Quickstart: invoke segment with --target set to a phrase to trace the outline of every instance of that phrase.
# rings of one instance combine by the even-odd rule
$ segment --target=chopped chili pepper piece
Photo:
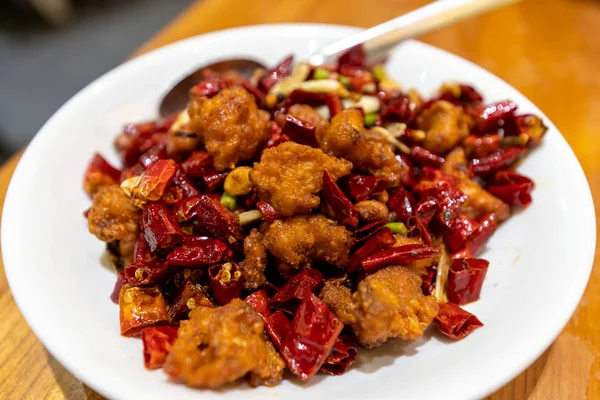
[[[400,186],[396,190],[391,192],[387,204],[389,211],[395,213],[397,220],[406,224],[409,218],[413,216],[415,208],[414,203],[414,199],[411,193],[407,192],[404,187]]]
[[[194,86],[190,90],[190,94],[193,96],[213,98],[217,94],[224,88],[225,84],[220,77],[214,77],[202,81]]]
[[[327,106],[329,110],[330,118],[332,118],[337,114],[342,111],[342,105],[339,96],[336,94],[331,93],[325,96],[325,103]]]
[[[479,106],[471,109],[470,113],[475,122],[475,129],[479,132],[489,131],[499,127],[500,121],[511,117],[517,107],[516,103],[510,100]]]
[[[509,147],[509,148],[498,150],[491,154],[485,157],[474,159],[470,162],[469,169],[477,176],[485,176],[504,168],[508,167],[525,154],[528,148],[522,147]]]
[[[478,300],[480,296],[481,289],[490,263],[485,259],[468,258],[466,259],[455,259],[452,264],[448,274],[447,293],[448,299],[455,304],[461,305]]]
[[[133,285],[145,285],[152,284],[163,278],[168,273],[168,266],[164,263],[158,260],[152,260],[148,262],[134,262],[127,265],[124,271],[128,282]]]
[[[289,75],[293,69],[293,64],[294,56],[290,55],[284,59],[272,69],[268,70],[265,74],[260,80],[258,86],[266,92],[268,92],[273,85]]]
[[[167,158],[167,154],[166,147],[165,143],[161,142],[155,145],[148,150],[139,157],[138,162],[145,168],[158,161],[159,160]]]
[[[166,358],[170,352],[177,337],[178,328],[174,326],[166,325],[165,326],[151,327],[143,329],[141,334],[143,344],[144,364],[147,369],[154,369],[162,367],[164,365]]]
[[[90,196],[102,188],[120,182],[121,171],[115,168],[111,165],[99,154],[95,153],[86,171],[84,179],[84,189]]]
[[[351,203],[342,191],[337,185],[329,172],[326,169],[323,173],[323,188],[322,197],[324,201],[325,213],[343,224],[353,228],[356,228],[358,224],[358,217],[359,213],[357,208]]]
[[[527,139],[527,144],[529,147],[534,146],[540,143],[542,138],[546,132],[548,128],[544,124],[542,120],[538,116],[530,114],[514,116],[514,121],[517,128],[517,133],[520,137],[525,136]]]
[[[395,235],[394,235],[389,227],[384,227],[371,237],[359,248],[353,253],[348,262],[346,270],[349,274],[353,272],[361,265],[361,261],[366,257],[374,253],[391,247],[396,241]]]
[[[311,269],[307,270],[303,270],[290,278],[269,302],[270,306],[293,314],[304,299],[317,291],[323,281],[323,274],[319,271],[315,269]]]
[[[127,280],[124,272],[119,272],[112,292],[110,298],[113,303],[118,304],[119,302],[119,296],[121,289],[127,282]]]
[[[433,267],[428,267],[426,275],[421,276],[422,282],[421,288],[424,295],[428,296],[432,294],[435,288],[436,282],[437,269]]]
[[[502,137],[497,134],[492,135],[486,135],[482,136],[474,135],[470,135],[464,139],[462,143],[466,153],[467,157],[471,159],[476,158],[480,158],[485,157],[491,154],[499,149],[502,141]]]
[[[418,216],[413,216],[408,219],[406,224],[409,232],[409,237],[420,237],[427,246],[432,244],[431,236],[429,232],[426,227]]]
[[[155,286],[146,287],[134,286],[127,284],[121,288],[119,299],[121,336],[138,336],[143,328],[158,325],[167,324],[168,318],[165,302],[161,291]]]
[[[339,187],[351,198],[355,201],[358,202],[369,199],[379,194],[385,190],[387,186],[387,180],[368,175],[350,174],[350,175],[343,177],[338,180]]]
[[[234,263],[228,262],[223,264],[211,266],[208,270],[209,277],[210,279],[209,284],[213,296],[219,305],[225,305],[235,298],[240,298],[243,287],[243,275],[238,265]]]
[[[362,259],[361,264],[364,270],[369,274],[375,272],[380,269],[392,265],[405,265],[411,262],[424,259],[431,258],[437,254],[439,250],[430,246],[422,244],[411,244],[407,245],[385,249],[374,253]]]
[[[331,352],[336,340],[344,326],[339,320],[317,296],[311,294],[303,300],[293,320],[291,330],[284,341],[281,353],[291,372],[299,376],[301,380],[306,381],[319,370]]]
[[[168,311],[168,316],[175,321],[187,317],[189,311],[199,306],[203,307],[212,308],[214,307],[213,303],[211,302],[206,293],[200,284],[195,284],[188,280],[186,280],[184,286],[173,300],[171,306]]]
[[[152,203],[147,206],[142,215],[141,222],[141,228],[142,232],[151,252],[155,251],[159,248],[163,249],[172,247],[181,241],[183,234],[177,222],[173,213],[164,205],[157,203]]]
[[[439,303],[439,312],[435,319],[436,324],[442,333],[453,339],[462,339],[470,334],[474,330],[484,325],[479,319],[474,315],[464,310],[457,305],[452,303]]]
[[[299,119],[290,114],[286,115],[286,121],[282,129],[282,135],[286,135],[294,141],[301,144],[313,147],[319,147],[316,138],[316,129],[314,125]]]
[[[172,252],[167,257],[167,264],[170,266],[193,267],[197,267],[210,265],[231,260],[233,256],[233,253],[226,244],[219,240],[200,236],[201,240],[193,241],[189,239],[184,241],[180,246],[174,248]]]
[[[165,190],[171,183],[178,169],[178,167],[175,161],[171,159],[159,160],[146,168],[138,184],[133,190],[133,195],[134,197],[143,201],[158,201],[163,195]]]
[[[364,65],[365,58],[365,54],[364,50],[361,45],[356,45],[343,53],[339,56],[338,61],[338,69],[341,69],[344,65],[356,66],[360,67]]]
[[[512,170],[504,170],[497,172],[487,186],[486,190],[499,199],[513,206],[526,207],[531,203],[532,199],[530,193],[534,187],[534,183],[531,179]]]
[[[397,122],[409,124],[415,117],[417,113],[417,106],[408,95],[398,92],[390,98],[380,96],[381,104],[382,106],[380,116],[384,122]]]
[[[223,185],[228,174],[228,172],[215,172],[204,175],[202,179],[206,188],[209,193],[213,193],[223,189]]]
[[[386,221],[379,220],[381,221],[375,221],[368,223],[354,232],[354,241],[355,246],[365,242],[373,236],[378,232],[385,227]]]
[[[279,310],[272,314],[268,308],[268,298],[265,290],[258,290],[247,297],[244,301],[252,306],[263,319],[265,323],[265,328],[271,340],[277,348],[281,351],[284,339],[288,334],[291,328],[291,324],[286,315]]]
[[[256,208],[260,211],[264,219],[269,222],[272,222],[280,218],[280,216],[278,212],[269,204],[263,201],[260,201],[256,203]]]
[[[472,254],[477,255],[483,248],[487,242],[496,230],[497,226],[496,215],[488,213],[481,216],[476,220],[479,224],[479,228],[471,235],[470,235],[465,244],[466,249],[470,251]]]
[[[412,160],[420,164],[436,168],[440,168],[444,162],[444,158],[435,154],[428,150],[419,146],[415,146],[411,148],[410,156]]]
[[[199,151],[194,151],[181,165],[185,173],[190,177],[195,179],[200,178],[210,173],[214,173],[214,162],[211,156],[207,152]]]
[[[444,241],[450,251],[454,252],[462,248],[467,240],[479,227],[479,223],[464,215],[460,215],[455,221],[451,229],[444,233]]]
[[[354,344],[354,341],[348,336],[339,336],[337,339],[331,352],[322,366],[320,370],[322,372],[337,376],[344,374],[351,364],[356,360],[358,353],[357,349]]]

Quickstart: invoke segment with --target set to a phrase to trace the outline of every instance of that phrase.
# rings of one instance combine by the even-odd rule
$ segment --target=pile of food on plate
[[[118,170],[96,153],[85,175],[84,188],[94,200],[86,215],[90,232],[106,243],[118,277],[111,299],[119,304],[121,335],[142,337],[146,368],[161,368],[175,380],[194,387],[216,388],[239,379],[248,379],[251,385],[278,385],[286,368],[305,381],[318,372],[341,375],[354,363],[359,348],[372,349],[391,339],[418,340],[429,326],[454,339],[463,338],[484,324],[460,306],[478,299],[490,263],[478,257],[499,224],[509,218],[512,210],[529,206],[534,182],[510,168],[540,142],[546,129],[538,116],[516,113],[517,105],[509,100],[487,105],[473,86],[446,82],[431,99],[423,99],[417,91],[404,89],[386,74],[381,65],[366,66],[362,49],[357,47],[342,55],[335,65],[313,66],[287,58],[271,70],[259,70],[248,80],[233,71],[219,75],[206,69],[204,80],[191,89],[188,108],[166,120],[127,125],[114,142],[123,164]]]

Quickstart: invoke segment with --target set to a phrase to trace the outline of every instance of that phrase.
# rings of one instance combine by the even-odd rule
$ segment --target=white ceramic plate
[[[463,341],[453,342],[428,337],[404,347],[392,343],[372,352],[363,351],[355,366],[341,377],[317,376],[305,384],[286,378],[279,387],[250,389],[244,386],[217,392],[192,390],[169,382],[164,372],[144,370],[141,341],[119,336],[118,307],[108,299],[116,277],[99,263],[105,246],[89,233],[82,213],[91,203],[81,188],[84,171],[94,151],[99,151],[117,164],[111,141],[125,122],[154,118],[161,96],[173,81],[198,65],[225,57],[247,56],[271,65],[292,51],[301,57],[315,48],[354,32],[354,28],[323,25],[272,25],[229,30],[188,39],[127,62],[89,85],[64,105],[39,132],[23,156],[11,182],[4,209],[2,225],[2,254],[12,293],[28,323],[47,349],[70,371],[101,394],[114,399],[209,399],[243,395],[247,398],[398,398],[407,399],[424,398],[465,399],[485,396],[519,374],[547,348],[565,325],[584,291],[593,260],[595,243],[595,217],[591,195],[581,167],[562,136],[545,116],[549,129],[542,146],[528,157],[519,169],[536,180],[533,206],[504,223],[490,242],[484,255],[491,263],[480,301],[466,307],[486,324]],[[532,103],[505,82],[469,62],[420,42],[408,41],[397,48],[386,67],[402,83],[428,95],[446,80],[468,81],[482,91],[487,102],[509,98],[517,102],[521,112],[542,113]]]

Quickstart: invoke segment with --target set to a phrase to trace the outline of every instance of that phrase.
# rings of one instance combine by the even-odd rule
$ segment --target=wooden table
[[[426,36],[422,40],[469,59],[504,79],[526,95],[548,115],[563,133],[581,162],[595,197],[600,196],[600,96],[600,2],[593,0],[530,0]],[[427,3],[421,0],[313,0],[291,1],[269,0],[207,0],[195,4],[144,46],[138,54],[190,36],[230,27],[266,23],[289,22],[313,22],[347,24],[367,27]],[[578,309],[558,339],[536,362],[514,380],[492,395],[491,399],[595,399],[600,398],[600,339],[600,262],[596,259],[589,285]],[[0,398],[17,398],[96,399],[101,397],[81,383],[55,360],[32,334],[17,308],[0,268]],[[0,170],[0,198],[3,202],[9,180],[18,160],[18,154]],[[565,274],[570,267],[565,264]]]

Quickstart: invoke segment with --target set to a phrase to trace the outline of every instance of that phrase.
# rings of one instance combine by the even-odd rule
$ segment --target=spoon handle
[[[319,65],[323,63],[330,57],[362,43],[366,52],[371,56],[386,50],[403,40],[433,31],[497,8],[517,2],[522,0],[438,0],[396,18],[357,33],[327,45],[311,56],[309,62],[315,65]]]

